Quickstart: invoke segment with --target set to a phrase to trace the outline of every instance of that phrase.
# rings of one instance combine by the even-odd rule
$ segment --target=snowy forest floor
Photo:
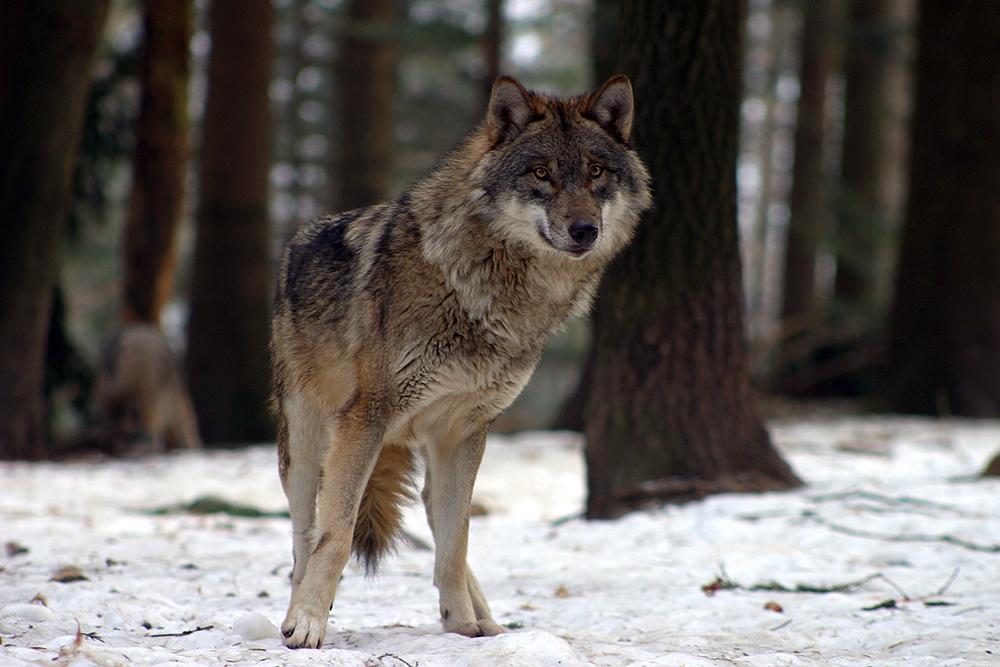
[[[272,447],[202,452],[114,461],[0,465],[0,619],[0,665],[304,664],[409,666],[456,665],[956,665],[1000,664],[1000,481],[974,478],[1000,444],[1000,423],[877,418],[814,418],[772,421],[771,433],[807,486],[794,492],[759,495],[721,495],[683,506],[638,512],[616,521],[590,523],[577,518],[585,494],[580,440],[576,435],[538,433],[492,438],[474,495],[487,514],[472,519],[470,558],[499,622],[511,630],[495,638],[470,639],[442,633],[437,621],[437,597],[431,581],[432,551],[404,545],[376,579],[365,579],[353,563],[346,569],[322,649],[287,651],[277,635],[289,593],[290,533]],[[209,495],[276,514],[260,517],[191,513],[176,506]],[[408,531],[429,543],[430,536],[418,507],[407,518]]]

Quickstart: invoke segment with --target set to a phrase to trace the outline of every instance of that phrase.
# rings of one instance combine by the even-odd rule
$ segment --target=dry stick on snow
[[[855,498],[880,502],[890,505],[911,505],[951,512],[958,514],[967,514],[962,509],[952,506],[914,497],[902,496],[895,497],[864,490],[851,490],[853,491],[838,492],[813,496],[808,499],[816,503],[831,501],[845,500]]]
[[[897,591],[905,599],[909,599],[908,595],[893,581],[880,572],[869,575],[860,579],[840,584],[828,586],[805,584],[797,584],[793,587],[788,587],[775,581],[755,584],[749,587],[736,582],[729,577],[724,568],[720,565],[720,572],[712,582],[702,586],[703,593],[710,596],[720,590],[739,590],[755,592],[763,591],[774,592],[823,594],[852,591],[874,580],[882,580]]]
[[[816,523],[836,532],[851,536],[891,542],[918,542],[945,543],[974,551],[988,553],[1000,553],[1000,544],[978,544],[946,534],[938,535],[911,534],[905,535],[887,534],[852,528],[833,523],[810,512],[804,512],[803,517],[812,520]]]
[[[210,625],[206,626],[200,626],[193,629],[175,633],[161,633],[146,635],[150,637],[178,637],[190,635],[194,633],[213,629],[214,625]]]
[[[382,658],[392,658],[402,663],[408,667],[415,667],[405,660],[396,655],[389,653],[384,653],[376,658],[381,664]]]

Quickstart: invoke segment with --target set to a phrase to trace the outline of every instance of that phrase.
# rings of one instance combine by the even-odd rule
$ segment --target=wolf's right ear
[[[532,115],[532,107],[529,99],[530,93],[516,80],[507,76],[500,76],[493,85],[485,122],[486,131],[491,143],[495,145],[514,138],[524,130]]]

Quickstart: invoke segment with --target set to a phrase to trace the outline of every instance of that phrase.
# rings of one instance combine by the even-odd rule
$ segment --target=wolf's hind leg
[[[493,620],[492,615],[478,582],[467,565],[468,521],[472,490],[485,447],[485,431],[454,442],[434,442],[427,449],[427,471],[423,496],[429,522],[435,541],[435,559],[434,582],[439,589],[442,624],[446,632],[452,632],[472,637],[496,635],[504,631]]]
[[[361,499],[380,452],[384,426],[371,422],[371,415],[379,412],[364,396],[352,402],[336,420],[330,444],[322,458],[322,475],[317,501],[319,515],[316,523],[319,539],[309,556],[301,583],[293,594],[286,617],[281,626],[286,646],[293,648],[318,648],[322,643],[326,632],[328,616],[342,571],[350,556],[354,528]]]
[[[296,394],[282,399],[279,406],[284,427],[279,429],[279,450],[283,445],[287,458],[287,467],[282,468],[281,482],[288,501],[293,531],[293,551],[292,592],[293,596],[303,579],[307,563],[315,541],[315,529],[316,499],[320,469],[320,456],[326,436],[326,427],[322,412],[314,406],[310,406],[303,396]]]

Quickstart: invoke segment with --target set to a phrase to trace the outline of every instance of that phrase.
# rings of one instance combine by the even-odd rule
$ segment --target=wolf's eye
[[[604,168],[600,165],[595,164],[590,166],[589,173],[592,178],[598,178],[604,172]]]
[[[540,180],[547,181],[549,180],[549,171],[544,167],[536,167],[533,171],[534,176]]]

